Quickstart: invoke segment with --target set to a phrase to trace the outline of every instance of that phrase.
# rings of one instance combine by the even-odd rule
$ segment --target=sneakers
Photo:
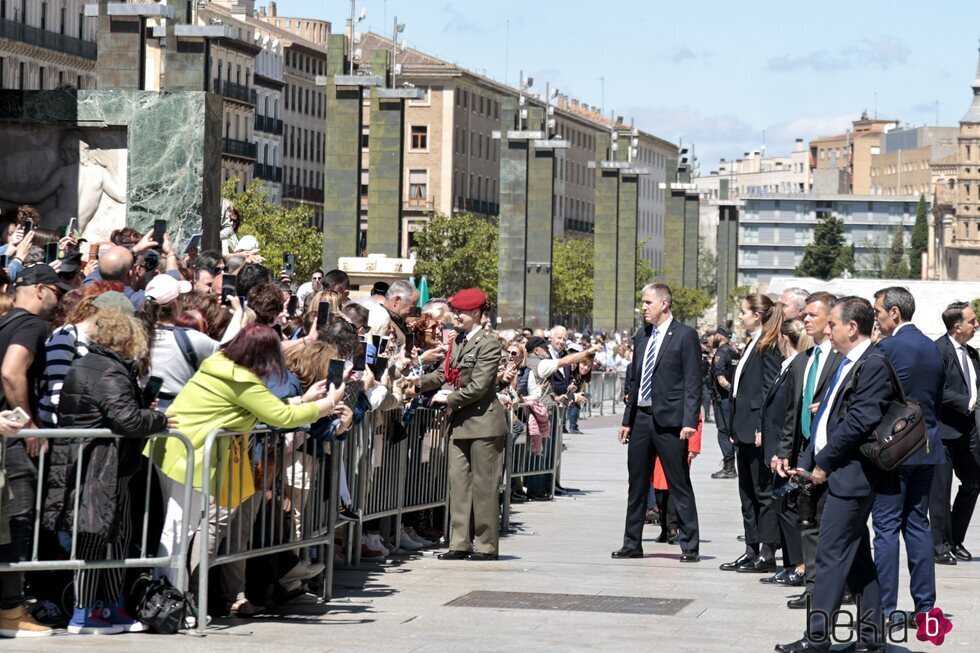
[[[365,535],[362,546],[362,559],[385,559],[389,554],[388,549],[384,546],[378,533],[369,533]]]
[[[410,551],[417,551],[425,546],[420,542],[410,537],[404,528],[402,528],[399,539],[399,544],[400,548]]]
[[[73,615],[67,627],[68,633],[83,635],[112,635],[124,632],[124,626],[110,623],[104,616],[110,611],[104,609],[102,604],[97,604],[90,608],[74,608]]]
[[[11,638],[30,638],[51,636],[54,630],[41,624],[28,614],[26,606],[22,604],[14,608],[0,611],[0,637]]]
[[[342,504],[338,509],[338,518],[342,521],[351,523],[360,521],[361,515],[359,511],[354,510],[349,506]]]
[[[102,606],[102,618],[111,624],[121,626],[124,632],[130,633],[137,632],[143,632],[148,630],[148,626],[131,616],[122,605],[116,605],[114,606]]]
[[[281,585],[294,580],[304,580],[318,576],[324,571],[325,567],[322,563],[313,563],[301,559],[298,563],[285,574],[280,580]]]
[[[411,527],[404,527],[404,532],[412,539],[420,544],[424,547],[432,546],[434,543],[426,538],[422,537],[418,532]]]

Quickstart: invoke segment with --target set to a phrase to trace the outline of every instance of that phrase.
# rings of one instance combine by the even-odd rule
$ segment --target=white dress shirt
[[[836,384],[829,392],[826,399],[827,407],[822,411],[819,422],[817,423],[814,438],[814,454],[818,453],[827,443],[827,425],[834,402],[839,391],[843,386],[845,380],[849,378],[854,364],[872,344],[870,338],[858,345],[847,354],[845,358],[850,362],[838,379]]]
[[[640,394],[639,389],[642,385],[645,371],[651,366],[655,365],[662,344],[668,329],[672,322],[672,316],[669,316],[664,322],[656,328],[658,335],[654,344],[653,338],[648,338],[646,345],[646,349],[643,360],[643,364],[637,387],[637,406],[650,406],[652,402],[652,394],[650,400],[643,400],[639,398]]]
[[[824,342],[817,346],[820,352],[819,360],[817,365],[814,388],[816,390],[821,375],[832,350],[832,343],[828,337]],[[805,395],[806,385],[806,381],[809,377],[810,371],[814,363],[815,355],[810,355],[804,370],[803,381],[804,386],[800,391],[800,398]]]
[[[733,381],[731,398],[736,398],[741,374],[745,364],[754,348],[761,334],[761,328],[754,331],[750,334],[751,339],[749,344],[746,347],[737,365]]]
[[[970,395],[969,405],[968,409],[971,413],[975,410],[977,401],[977,379],[975,370],[968,352],[966,354],[968,364],[964,370],[962,360],[965,347],[959,343],[951,336],[947,336],[954,347],[957,364],[960,368],[965,379],[970,379],[967,383]]]

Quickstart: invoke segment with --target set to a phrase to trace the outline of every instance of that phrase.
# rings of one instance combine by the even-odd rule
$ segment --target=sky
[[[765,143],[767,155],[788,154],[796,137],[806,140],[843,131],[863,112],[913,125],[937,124],[955,126],[969,108],[977,69],[980,7],[978,0],[886,0],[797,2],[703,0],[699,2],[542,0],[534,1],[357,0],[357,11],[366,7],[369,16],[357,28],[390,34],[393,17],[406,24],[404,35],[409,46],[516,86],[520,69],[535,80],[532,91],[544,94],[545,81],[565,94],[635,121],[636,127],[676,143],[693,144],[703,175],[716,168],[720,158],[735,159]],[[336,33],[342,31],[351,7],[347,0],[279,0],[277,14],[330,20]]]

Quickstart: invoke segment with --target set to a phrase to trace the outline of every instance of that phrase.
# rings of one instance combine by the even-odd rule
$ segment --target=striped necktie
[[[651,400],[653,374],[656,358],[658,343],[658,330],[653,327],[650,337],[643,366],[640,388],[640,400],[645,402]]]

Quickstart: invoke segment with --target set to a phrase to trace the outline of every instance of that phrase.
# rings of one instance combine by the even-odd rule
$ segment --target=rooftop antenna
[[[507,85],[508,83],[509,67],[509,30],[510,22],[507,18],[506,23],[505,49],[504,84]]]

